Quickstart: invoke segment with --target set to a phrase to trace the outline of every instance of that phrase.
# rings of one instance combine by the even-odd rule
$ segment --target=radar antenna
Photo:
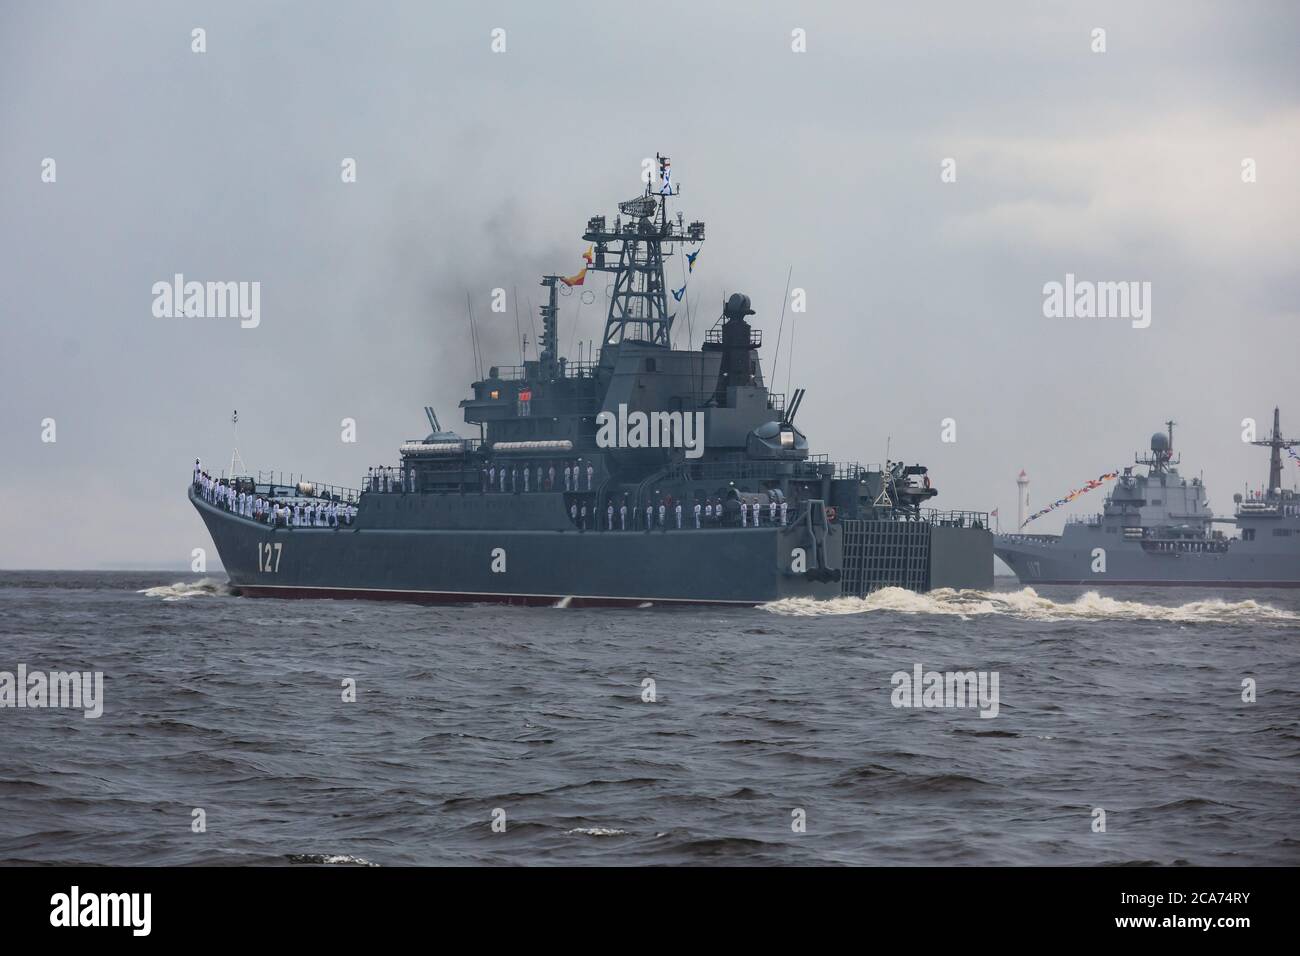
[[[1173,432],[1176,421],[1170,420],[1165,423],[1167,427],[1167,433],[1156,433],[1152,435],[1150,445],[1150,454],[1146,456],[1135,454],[1134,458],[1135,464],[1148,466],[1152,475],[1166,474],[1172,466],[1180,464],[1180,457],[1175,457],[1173,449]]]

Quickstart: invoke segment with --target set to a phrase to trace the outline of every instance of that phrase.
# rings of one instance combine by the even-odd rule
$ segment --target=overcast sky
[[[491,290],[501,286],[538,305],[540,273],[577,270],[585,220],[638,193],[642,157],[670,154],[686,217],[706,220],[709,234],[690,286],[696,336],[718,314],[724,289],[752,296],[771,378],[785,391],[794,318],[793,384],[810,389],[799,418],[817,452],[869,462],[893,456],[929,464],[943,507],[1001,511],[1004,529],[1014,521],[1016,472],[1027,469],[1034,506],[1124,463],[1172,416],[1186,474],[1204,473],[1216,513],[1229,513],[1232,492],[1265,482],[1267,452],[1241,444],[1241,420],[1282,406],[1284,429],[1300,435],[1296,264],[1300,259],[1300,72],[1295,69],[1300,7],[1293,3],[639,3],[10,3],[0,6],[0,397],[0,568],[177,567],[211,541],[184,494],[193,458],[228,467],[237,409],[244,462],[353,486],[369,464],[394,463],[399,442],[428,432],[421,407],[432,403],[452,428],[473,369],[464,300],[473,299],[488,363],[517,362],[514,312],[489,313]],[[152,286],[178,273],[189,279],[261,282],[261,325],[248,330],[232,319],[154,318]],[[1044,318],[1043,285],[1066,277],[1152,283],[1150,328],[1121,319]],[[561,343],[600,336],[605,276],[590,307],[566,298]],[[779,371],[769,368],[788,268],[809,309],[787,319]],[[340,441],[341,418],[357,419],[358,443]],[[1100,510],[1097,491],[1075,503],[1076,514]],[[357,183],[341,182],[340,163],[356,159]],[[193,28],[206,29],[206,53],[191,52]],[[956,419],[957,442],[940,442],[946,417]],[[57,442],[41,442],[43,419],[55,419]],[[940,181],[946,157],[956,159],[957,182]],[[1254,159],[1258,182],[1242,183],[1244,158]],[[505,29],[506,52],[492,52],[492,29]],[[791,51],[794,29],[806,30],[806,53]],[[1094,28],[1105,28],[1106,52],[1092,52]],[[1066,510],[1031,526],[1057,531]],[[44,159],[55,159],[56,182],[42,182]]]

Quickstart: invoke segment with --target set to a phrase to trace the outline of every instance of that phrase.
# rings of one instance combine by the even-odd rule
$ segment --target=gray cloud
[[[182,495],[190,460],[229,461],[231,408],[240,408],[239,446],[246,463],[348,484],[426,428],[420,406],[434,403],[448,425],[473,373],[464,297],[472,296],[488,365],[518,361],[514,313],[488,313],[492,287],[540,300],[539,274],[577,269],[585,219],[636,193],[641,159],[658,149],[672,155],[687,217],[706,219],[710,236],[690,286],[697,338],[727,289],[753,295],[760,327],[775,331],[787,267],[810,304],[795,322],[793,382],[810,387],[800,423],[835,458],[882,459],[886,451],[931,464],[944,505],[1014,511],[1014,475],[1025,466],[1042,501],[1124,461],[1166,417],[1178,418],[1185,469],[1202,470],[1220,512],[1243,484],[1260,485],[1267,463],[1238,439],[1242,417],[1266,418],[1275,402],[1300,433],[1300,396],[1295,395],[1297,194],[1290,171],[1300,140],[1300,92],[1292,61],[1299,14],[1292,4],[1067,4],[785,5],[664,3],[654,10],[567,4],[94,5],[9,3],[0,14],[0,268],[3,281],[0,567],[90,567],[121,561],[175,565],[208,540]],[[1153,326],[1135,331],[1124,322],[1044,319],[1041,287],[1067,273],[1153,282]],[[178,271],[190,278],[261,281],[263,321],[254,331],[226,321],[153,319],[150,286]],[[599,337],[601,315],[566,298],[561,341]],[[343,416],[359,420],[359,445],[339,443]],[[1108,53],[1089,53],[1089,30],[1108,29]],[[507,29],[508,53],[489,53],[489,29]],[[1239,183],[1242,156],[1258,160],[1259,182]],[[192,27],[208,29],[208,53],[189,52]],[[958,183],[939,183],[939,162],[957,158]],[[958,443],[940,444],[940,421],[958,419]],[[40,160],[57,159],[58,184],[40,183]],[[358,160],[358,183],[339,182],[343,157]],[[39,442],[44,417],[58,420],[58,444]],[[808,30],[808,53],[790,53],[792,28]],[[784,347],[775,385],[787,383]]]

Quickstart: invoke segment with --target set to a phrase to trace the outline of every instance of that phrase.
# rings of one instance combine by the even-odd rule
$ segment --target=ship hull
[[[790,569],[794,549],[813,555],[821,548],[823,567],[839,567],[838,537],[830,533],[818,542],[808,527],[721,528],[640,532],[367,528],[275,528],[212,505],[191,493],[190,498],[207,526],[232,586],[241,594],[257,597],[369,599],[438,603],[485,602],[528,605],[617,606],[709,604],[751,606],[792,597],[837,598],[842,590],[837,581],[819,581]]]
[[[1058,538],[1035,543],[1018,542],[999,537],[995,544],[995,551],[1025,585],[1151,586],[1238,588],[1300,588],[1300,556],[1271,553],[1253,554],[1237,545],[1225,552],[1148,552],[1137,543],[1112,541],[1105,549],[1105,570],[1093,572],[1095,541],[1073,546]]]

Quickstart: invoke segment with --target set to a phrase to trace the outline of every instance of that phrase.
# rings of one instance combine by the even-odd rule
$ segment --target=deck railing
[[[926,508],[920,510],[923,519],[935,525],[950,527],[990,529],[988,512],[964,511],[944,511]]]

